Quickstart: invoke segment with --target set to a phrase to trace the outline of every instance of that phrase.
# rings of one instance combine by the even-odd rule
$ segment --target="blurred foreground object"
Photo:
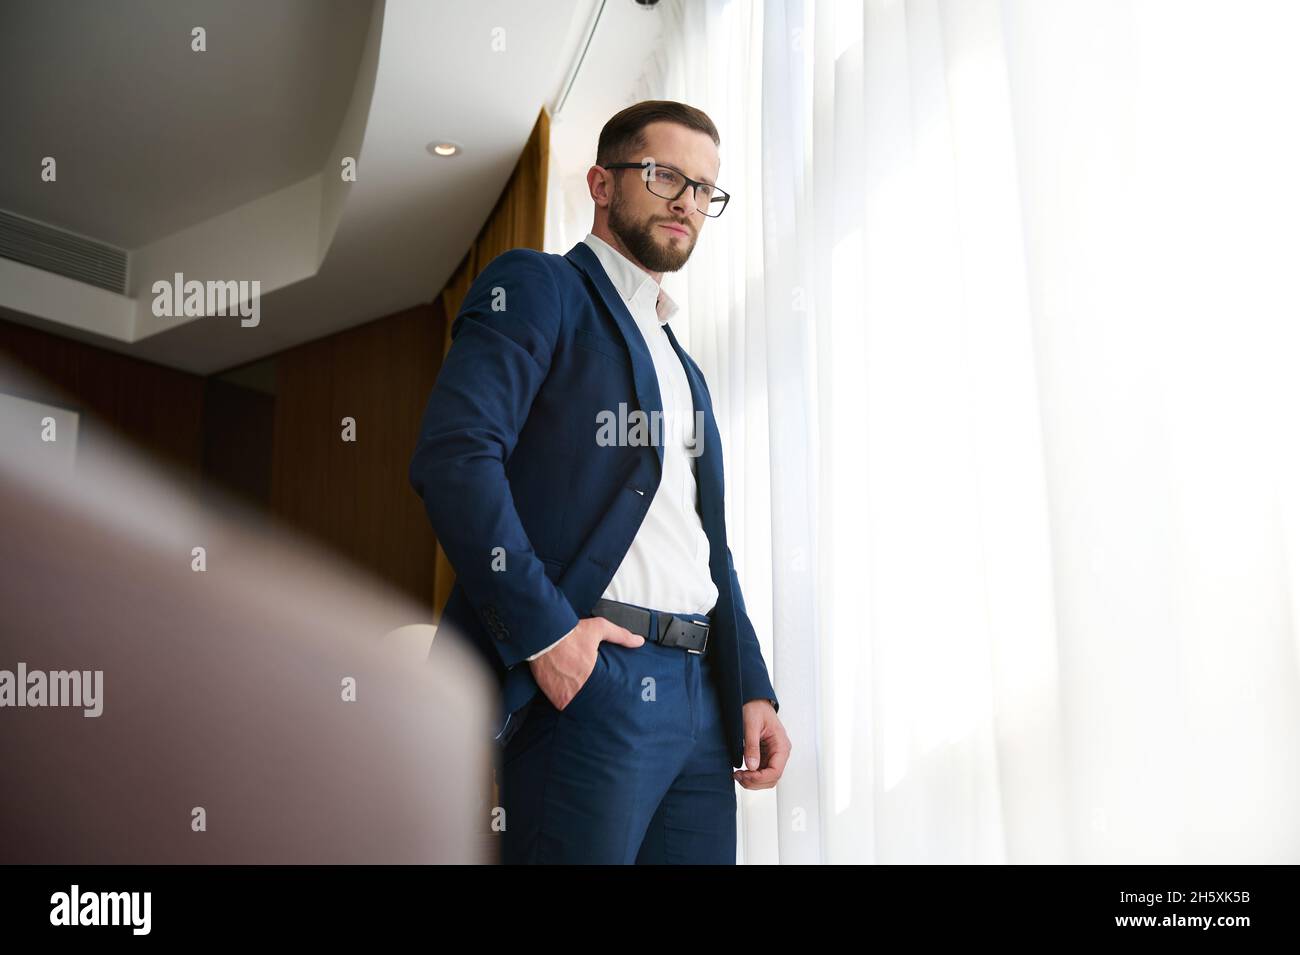
[[[9,397],[34,392],[10,363],[0,362],[0,527],[0,671],[17,672],[102,671],[102,711],[94,717],[81,705],[0,706],[0,863],[485,863],[483,785],[491,763],[488,727],[495,708],[492,684],[472,653],[453,638],[438,639],[427,663],[385,635],[428,618],[430,611],[228,500],[203,506],[123,442],[90,439],[90,428],[43,443],[40,406]],[[413,632],[428,650],[432,629]]]

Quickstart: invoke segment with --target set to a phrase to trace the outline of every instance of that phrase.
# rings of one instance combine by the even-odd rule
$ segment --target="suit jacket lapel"
[[[696,473],[701,509],[702,524],[711,544],[711,565],[721,556],[724,567],[726,542],[723,503],[723,484],[721,442],[710,400],[701,376],[678,342],[669,325],[665,325],[665,331],[682,364],[689,382],[695,411],[702,412],[703,446],[697,461]]]
[[[580,241],[566,254],[566,258],[589,277],[620,330],[631,357],[637,398],[640,408],[648,417],[647,426],[657,416],[662,417],[662,400],[652,358],[632,315],[610,281],[594,251],[584,242]],[[661,474],[663,465],[663,448],[660,442],[654,443]]]

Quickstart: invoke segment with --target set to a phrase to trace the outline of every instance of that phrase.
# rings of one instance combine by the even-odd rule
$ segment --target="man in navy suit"
[[[619,112],[603,128],[587,181],[596,209],[591,233],[563,256],[516,248],[498,256],[477,276],[452,326],[453,340],[425,410],[409,477],[458,576],[441,621],[478,647],[502,683],[497,772],[504,815],[502,862],[735,863],[736,782],[752,790],[775,786],[791,750],[776,698],[742,595],[726,535],[721,445],[706,381],[668,325],[677,307],[659,285],[663,274],[685,265],[706,222],[723,211],[731,197],[717,185],[719,135],[707,114],[678,102],[646,101]]]

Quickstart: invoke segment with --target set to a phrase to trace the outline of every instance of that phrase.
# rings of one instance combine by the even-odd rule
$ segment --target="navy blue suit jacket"
[[[644,518],[661,479],[663,448],[657,442],[636,446],[603,446],[596,440],[600,412],[663,412],[652,357],[634,320],[592,250],[581,241],[563,256],[516,248],[494,258],[473,283],[451,328],[452,342],[426,406],[408,477],[457,576],[439,627],[450,625],[480,649],[502,686],[502,721],[540,690],[525,658],[557,641],[587,616],[613,577]],[[720,676],[724,723],[734,767],[743,763],[742,705],[749,700],[776,698],[741,591],[725,533],[722,450],[709,392],[701,371],[664,326],[688,376],[696,411],[704,411],[704,449],[696,460],[700,515],[710,544],[710,572],[719,594],[707,644]]]

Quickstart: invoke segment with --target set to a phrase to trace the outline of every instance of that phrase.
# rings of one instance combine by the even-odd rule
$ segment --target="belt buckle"
[[[710,624],[702,624],[695,621],[686,621],[694,626],[703,628],[703,642],[700,649],[685,648],[688,653],[693,653],[699,655],[703,654],[707,647],[707,642],[710,629]]]
[[[669,622],[664,631],[663,638],[659,641],[662,645],[678,647],[689,653],[700,655],[705,652],[711,625],[671,615]],[[684,645],[681,641],[685,634],[687,626],[703,629],[703,644],[698,650]]]

